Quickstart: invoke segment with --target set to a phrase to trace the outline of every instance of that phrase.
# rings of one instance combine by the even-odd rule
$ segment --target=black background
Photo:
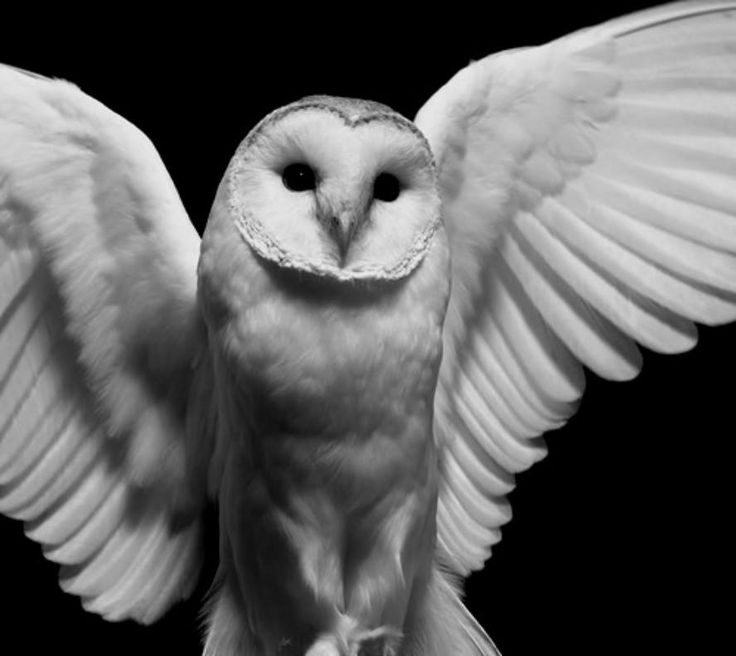
[[[621,386],[589,377],[589,389],[578,415],[564,429],[548,435],[549,458],[519,477],[512,496],[514,515],[485,570],[467,582],[468,605],[505,655],[705,652],[725,617],[718,594],[728,594],[726,532],[732,519],[727,450],[732,440],[733,374],[736,361],[736,328],[704,329],[695,352],[673,358],[647,354],[644,372],[636,381]],[[647,3],[598,3],[597,7],[561,9],[532,3],[490,7],[483,17],[476,8],[455,2],[413,23],[398,22],[390,6],[356,6],[306,20],[279,6],[279,16],[255,19],[200,9],[153,27],[148,15],[89,15],[7,25],[0,45],[0,61],[69,80],[133,122],[152,138],[178,187],[192,220],[202,229],[218,182],[238,142],[267,111],[308,94],[321,93],[378,99],[409,116],[462,65],[499,49],[540,43]],[[79,602],[56,587],[56,569],[22,536],[21,524],[0,519],[0,597],[3,642],[19,636],[23,653],[199,655],[198,599],[179,607],[154,627],[107,623],[82,611]]]

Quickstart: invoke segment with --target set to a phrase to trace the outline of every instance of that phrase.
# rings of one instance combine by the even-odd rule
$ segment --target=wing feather
[[[86,562],[110,539],[113,533],[123,520],[126,506],[126,498],[128,490],[127,481],[122,477],[115,481],[113,488],[108,493],[90,516],[87,521],[61,542],[50,542],[45,545],[44,554],[48,559],[59,564],[70,565]],[[96,488],[94,494],[100,493],[100,488]]]
[[[205,476],[209,451],[209,361],[195,292],[199,242],[157,152],[141,132],[73,86],[0,66],[0,512],[25,522],[28,536],[42,543],[46,557],[63,565],[62,588],[83,597],[85,607],[110,619],[152,621],[192,589],[199,568],[199,511],[205,499]]]
[[[590,259],[590,253],[596,253],[596,261],[590,264],[620,281],[628,287],[657,303],[692,321],[722,323],[736,318],[736,307],[727,294],[683,278],[656,266],[650,261],[625,248],[616,241],[594,229],[566,204],[556,199],[546,199],[536,215],[553,234],[582,256]]]
[[[652,350],[671,353],[682,352],[692,347],[696,340],[695,330],[691,323],[660,307],[612,279],[602,271],[595,268],[567,247],[536,218],[527,213],[519,213],[517,229],[535,255],[543,260],[546,268],[556,272],[568,289],[574,289],[584,302],[597,311],[621,331],[629,335],[642,345]]]
[[[520,369],[546,409],[554,417],[567,415],[568,405],[579,397],[584,383],[582,368],[569,351],[545,322],[540,312],[522,289],[518,280],[501,259],[494,262],[492,276],[496,284],[491,295],[497,303],[494,319],[509,345],[514,363]]]
[[[506,515],[494,515],[514,481],[503,477],[525,470],[547,453],[539,436],[563,423],[574,411],[585,387],[582,365],[607,378],[626,381],[637,375],[643,362],[637,344],[661,353],[679,353],[692,347],[698,339],[694,322],[717,324],[736,319],[736,32],[736,3],[720,0],[669,4],[582,31],[541,47],[499,53],[468,66],[430,99],[415,119],[430,141],[437,160],[445,223],[451,247],[453,285],[444,331],[445,350],[435,403],[436,439],[442,447],[442,480],[438,518],[439,547],[456,570],[464,574],[482,565]]]
[[[62,544],[68,540],[87,523],[92,519],[94,513],[110,494],[116,481],[103,468],[93,467],[84,477],[68,496],[53,503],[33,520],[28,522],[26,526],[26,533],[28,537],[43,544],[54,545]]]

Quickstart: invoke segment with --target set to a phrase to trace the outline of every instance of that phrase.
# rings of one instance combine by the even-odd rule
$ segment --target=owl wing
[[[416,120],[436,154],[445,223],[451,245],[453,285],[444,332],[444,353],[435,404],[436,436],[441,445],[442,478],[438,510],[439,547],[454,568],[464,574],[483,565],[511,512],[505,497],[514,485],[514,475],[546,456],[541,434],[562,424],[573,414],[584,387],[583,365],[606,379],[627,380],[636,376],[642,365],[637,343],[660,353],[677,353],[692,348],[697,338],[694,322],[719,325],[736,317],[736,2],[695,2],[666,5],[573,34],[544,46],[504,52],[469,65],[436,93],[420,111]]]
[[[196,302],[196,271],[199,241],[155,148],[139,130],[71,85],[0,66],[0,512],[24,521],[27,535],[42,544],[47,558],[62,564],[61,585],[67,591],[82,597],[85,608],[113,620],[153,621],[194,586],[199,565],[199,510],[205,497],[203,468],[208,452],[209,365],[203,328]]]

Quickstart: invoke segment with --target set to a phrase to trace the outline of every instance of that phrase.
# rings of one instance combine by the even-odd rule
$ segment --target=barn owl
[[[728,199],[724,181],[730,159],[728,122],[733,64],[725,3],[700,4],[639,15],[535,49],[486,59],[462,72],[423,107],[414,125],[379,105],[326,98],[306,99],[270,115],[243,143],[223,180],[202,245],[191,229],[160,161],[139,132],[68,85],[2,72],[3,292],[3,512],[26,521],[29,536],[45,544],[48,557],[66,565],[62,585],[103,616],[151,621],[189,590],[198,565],[198,513],[212,499],[220,504],[222,565],[210,606],[209,653],[369,653],[494,653],[480,629],[454,634],[452,628],[474,626],[441,575],[434,566],[462,575],[482,565],[510,512],[503,499],[520,471],[545,455],[537,436],[567,419],[581,391],[580,362],[608,378],[631,378],[639,368],[638,354],[625,334],[658,351],[679,352],[695,343],[691,320],[713,323],[731,320]],[[680,173],[695,158],[698,176]],[[334,448],[319,443],[339,429]],[[366,452],[350,451],[368,433]],[[686,209],[699,205],[697,226]]]

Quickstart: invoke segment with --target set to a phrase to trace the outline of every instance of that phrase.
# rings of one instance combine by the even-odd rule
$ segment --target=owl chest
[[[251,395],[257,396],[258,418],[263,424],[291,434],[354,436],[368,435],[378,431],[398,431],[409,415],[430,412],[440,351],[439,332],[428,317],[419,312],[403,313],[396,307],[347,308],[325,304],[317,307],[286,302],[272,297],[254,304],[238,328],[238,353],[242,354],[241,368]]]

